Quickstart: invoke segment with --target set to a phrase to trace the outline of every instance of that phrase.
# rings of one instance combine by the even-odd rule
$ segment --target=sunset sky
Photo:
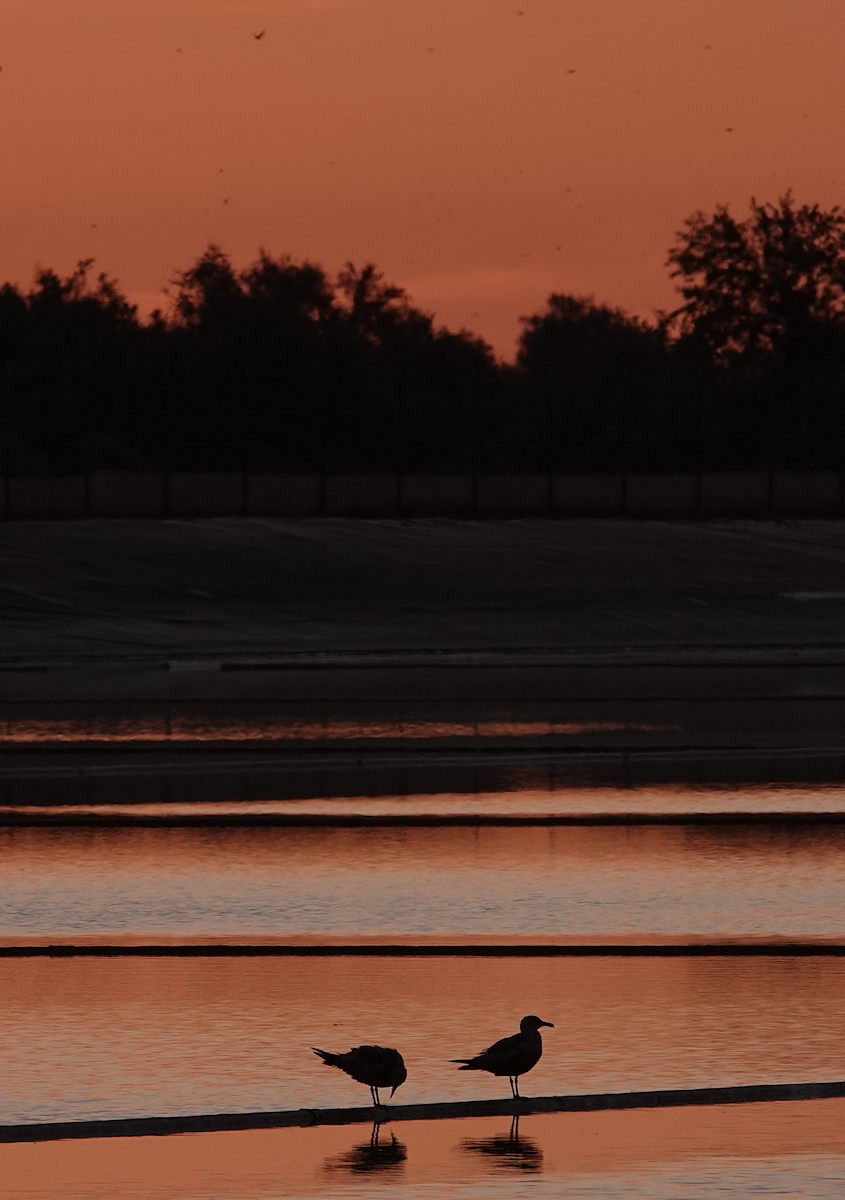
[[[37,265],[68,272],[80,258],[93,257],[145,311],[165,301],[160,289],[214,240],[242,267],[265,249],[319,262],[332,276],[347,261],[373,261],[419,305],[453,328],[467,326],[509,357],[522,315],[540,310],[552,290],[584,294],[647,316],[674,303],[665,255],[685,216],[724,201],[742,215],[751,196],[770,201],[791,187],[797,200],[832,205],[844,200],[843,148],[845,4],[836,0],[711,0],[697,4],[668,0],[0,0],[0,154],[4,170],[0,197],[0,278],[28,287]]]

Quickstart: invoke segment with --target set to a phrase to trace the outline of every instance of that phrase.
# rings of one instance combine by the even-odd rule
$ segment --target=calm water
[[[534,1010],[557,1027],[544,1031],[545,1056],[522,1085],[528,1095],[845,1078],[845,959],[834,957],[482,957],[0,958],[0,1122],[365,1104],[368,1090],[318,1062],[310,1047],[341,1049],[368,1040],[401,1047],[410,1072],[398,1102],[503,1096],[502,1079],[456,1071],[448,1059],[477,1052]],[[845,937],[845,827],[822,815],[842,812],[842,789],[664,789],[390,798],[278,802],[278,810],[331,814],[518,812],[539,817],[550,810],[592,812],[818,812],[819,822],[798,827],[765,821],[750,824],[298,827],[8,827],[0,829],[0,942],[281,940],[309,942],[700,940]],[[529,1118],[514,1137],[502,1119],[384,1125],[374,1146],[366,1126],[145,1140],[0,1147],[0,1195],[21,1199],[213,1200],[246,1196],[547,1197],[842,1197],[845,1163],[841,1134],[845,1101]]]
[[[0,1195],[11,1200],[128,1200],[295,1200],[314,1197],[383,1197],[387,1200],[464,1200],[577,1197],[587,1200],[763,1200],[841,1200],[845,1165],[841,1133],[845,1119],[844,1101],[671,1111],[535,1116],[523,1120],[515,1137],[504,1119],[408,1123],[381,1127],[378,1144],[372,1145],[368,1126],[188,1136],[184,1137],[0,1147]]]
[[[151,802],[134,794],[117,774],[96,779],[99,797],[71,801],[63,785],[52,782],[50,799],[29,800],[26,804],[0,803],[0,822],[27,814],[32,820],[63,817],[166,822],[175,818],[230,817],[276,817],[304,822],[310,817],[348,822],[356,817],[412,820],[416,818],[462,818],[518,817],[538,822],[576,816],[621,817],[632,815],[693,816],[697,814],[811,814],[836,816],[845,813],[845,787],[835,785],[697,786],[665,784],[652,786],[573,786],[571,782],[538,784],[531,776],[554,773],[540,766],[509,764],[501,773],[506,776],[499,791],[473,787],[474,768],[462,763],[452,765],[452,772],[467,775],[467,791],[397,791],[308,795],[274,796],[274,780],[265,784],[261,798],[215,797]],[[394,784],[402,784],[402,767],[394,771]],[[445,774],[451,764],[440,762],[436,770]],[[386,787],[383,780],[368,779],[373,786]],[[237,779],[228,783],[231,791],[238,790]]]
[[[369,1090],[316,1059],[311,1046],[338,1050],[369,1040],[401,1048],[410,1074],[395,1101],[407,1103],[507,1096],[507,1080],[460,1071],[448,1060],[476,1052],[516,1028],[521,1014],[536,1011],[556,1027],[544,1031],[544,1058],[521,1083],[525,1095],[845,1079],[842,1013],[845,1008],[845,960],[834,958],[529,959],[391,958],[263,958],[221,959],[0,959],[2,1034],[0,1041],[0,1122],[286,1108],[359,1106],[369,1102]]]
[[[521,717],[514,717],[511,704],[507,715],[488,715],[462,703],[460,716],[443,716],[443,704],[436,705],[436,714],[426,715],[417,705],[403,720],[384,714],[384,705],[356,704],[352,713],[339,715],[316,704],[314,714],[303,714],[302,705],[276,705],[268,714],[267,707],[233,718],[230,703],[224,706],[195,704],[195,713],[186,714],[183,706],[173,712],[160,705],[144,716],[134,712],[122,718],[93,707],[91,715],[45,716],[37,709],[28,714],[24,705],[20,714],[0,720],[0,743],[85,742],[183,742],[187,741],[298,742],[399,739],[426,740],[435,739],[460,740],[469,737],[518,739],[616,733],[657,733],[678,728],[672,724],[611,719],[554,716],[548,705],[523,705],[528,711]]]
[[[748,825],[300,828],[0,828],[0,940],[77,940],[133,937],[199,940],[211,938],[404,939],[441,937],[456,941],[482,938],[543,940],[684,938],[836,938],[845,936],[845,824],[822,823],[809,826]]]

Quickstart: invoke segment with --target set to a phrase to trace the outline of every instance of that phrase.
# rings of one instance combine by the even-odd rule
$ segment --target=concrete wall
[[[474,480],[471,473],[449,473],[441,475],[414,473],[408,473],[401,476],[400,508],[403,513],[410,515],[470,516],[475,510],[475,497]]]
[[[481,474],[477,477],[476,510],[479,515],[490,515],[505,514],[512,516],[542,515],[550,510],[551,494],[548,475],[538,473],[496,473],[492,474]]]
[[[766,515],[770,510],[770,473],[763,471],[718,471],[701,474],[701,511],[703,515],[730,515],[751,517]]]
[[[615,474],[558,473],[552,477],[552,510],[557,514],[580,513],[591,515],[619,515],[624,509],[623,476]]]
[[[321,512],[322,506],[322,478],[316,474],[274,474],[265,473],[246,476],[246,511],[249,515],[262,516],[306,516]]]
[[[772,493],[772,506],[774,511],[786,515],[811,515],[837,513],[842,509],[843,496],[842,492],[843,480],[839,473],[831,471],[777,472],[773,472]]]
[[[166,475],[166,510],[169,515],[200,516],[229,515],[243,512],[245,505],[245,475],[237,472],[173,472]]]
[[[103,471],[90,474],[89,515],[100,516],[164,516],[165,488],[164,474],[160,472]]]
[[[696,513],[700,504],[699,477],[694,473],[632,473],[626,477],[626,508],[631,514],[666,515],[692,515]]]
[[[7,516],[21,519],[41,517],[75,517],[85,515],[87,507],[87,479],[82,474],[49,479],[33,478],[13,478],[7,481],[7,491],[8,501]]]
[[[397,474],[389,473],[343,474],[325,476],[323,508],[324,515],[343,516],[390,515],[399,513],[399,482]]]
[[[236,472],[148,472],[108,471],[50,479],[6,478],[0,488],[0,518],[21,519],[39,518],[252,515],[303,517],[314,516],[585,516],[701,517],[844,516],[845,475],[833,471],[770,472],[760,471],[603,474],[571,473],[450,473],[438,474],[356,473],[325,475],[302,473],[244,475]]]

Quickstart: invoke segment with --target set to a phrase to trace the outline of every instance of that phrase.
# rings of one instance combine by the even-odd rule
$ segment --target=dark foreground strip
[[[517,1100],[466,1101],[392,1106],[379,1108],[307,1109],[283,1111],[72,1121],[0,1126],[0,1142],[26,1142],[88,1138],[154,1136],[190,1133],[369,1123],[378,1117],[379,1121],[427,1120],[556,1112],[576,1112],[809,1100],[845,1097],[845,1082],[825,1082],[739,1086],[544,1097]]]
[[[362,944],[232,943],[168,944],[24,944],[0,946],[0,959],[32,958],[185,957],[491,957],[683,957],[834,957],[845,956],[845,942],[750,941],[745,942],[673,943],[507,944]]]

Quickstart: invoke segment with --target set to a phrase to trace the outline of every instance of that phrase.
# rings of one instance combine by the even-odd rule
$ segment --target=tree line
[[[49,474],[100,468],[302,471],[407,470],[674,470],[770,467],[842,468],[845,427],[845,211],[798,203],[788,192],[773,203],[751,202],[748,216],[737,220],[725,205],[687,217],[668,252],[667,265],[678,289],[679,307],[646,320],[584,296],[553,293],[541,311],[523,318],[514,362],[499,362],[486,342],[469,331],[444,329],[372,265],[347,264],[333,279],[314,262],[261,254],[241,270],[214,244],[170,283],[167,307],[141,319],[116,282],[85,259],[66,277],[42,268],[27,292],[7,282],[0,290],[0,473]]]

